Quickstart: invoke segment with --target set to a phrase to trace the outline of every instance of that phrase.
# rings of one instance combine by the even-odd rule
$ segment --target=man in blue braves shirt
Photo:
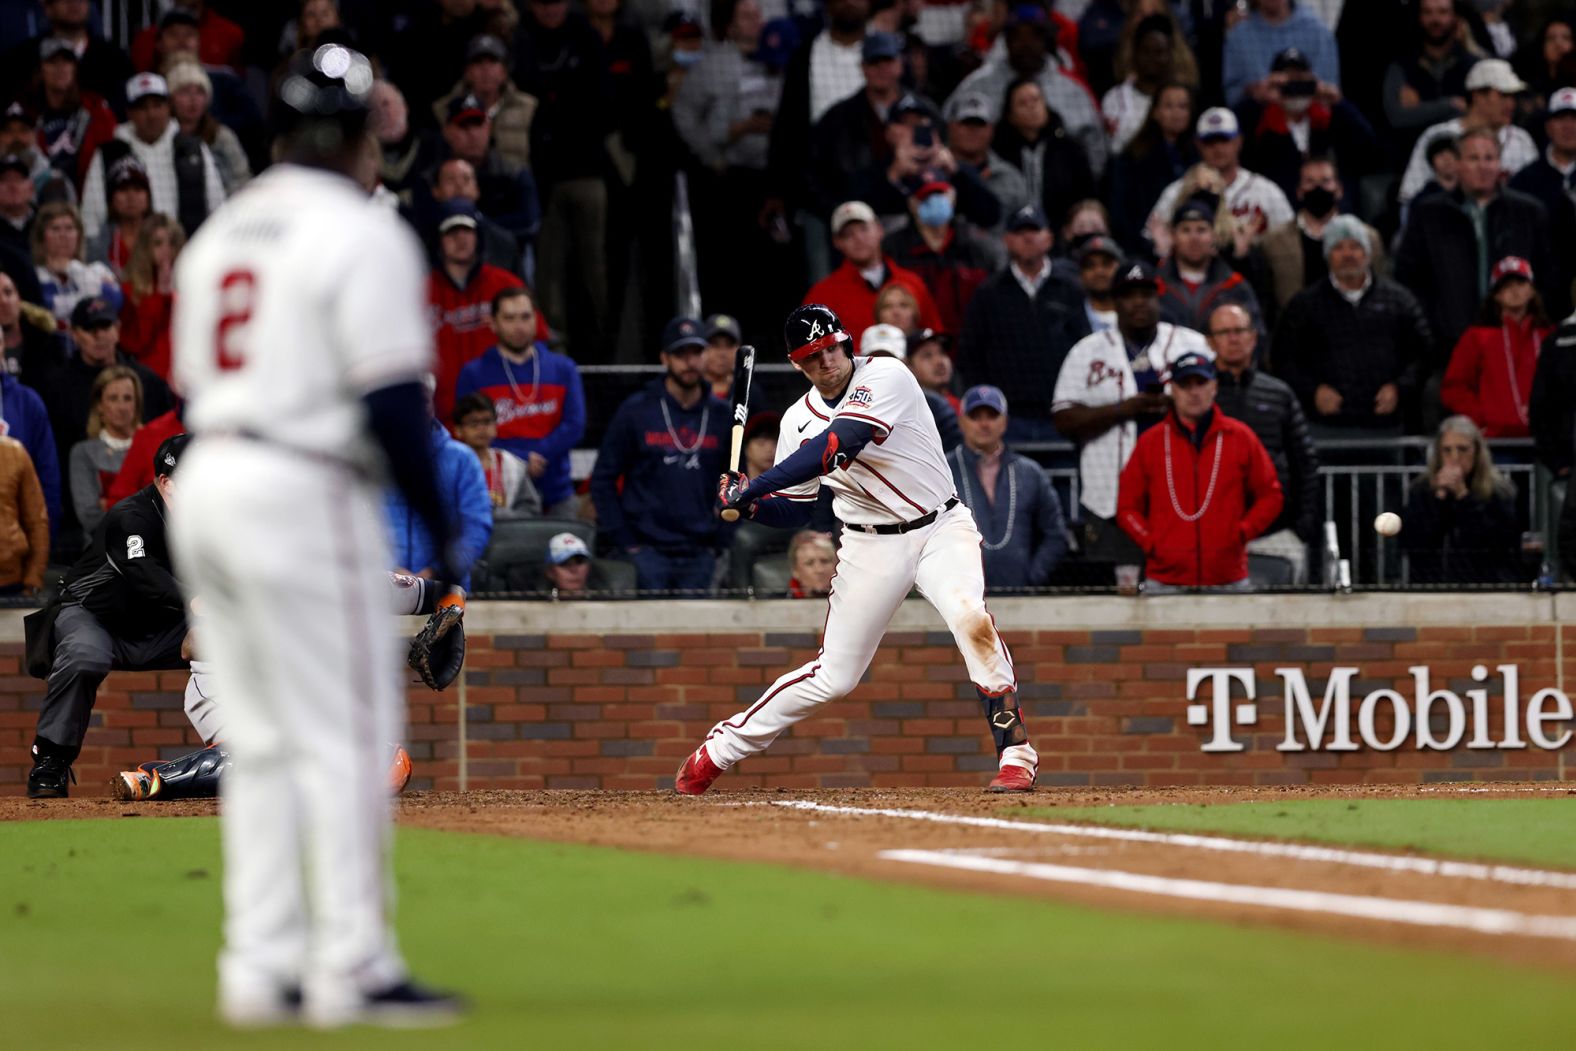
[[[700,321],[678,316],[664,327],[661,356],[667,375],[627,399],[614,414],[601,447],[590,484],[600,530],[636,567],[640,590],[708,591],[711,586],[717,554],[730,530],[718,518],[715,507],[716,479],[724,470],[730,420],[729,406],[712,394],[701,373],[701,356],[706,344]]]
[[[491,301],[491,321],[498,343],[462,368],[456,384],[455,399],[479,390],[496,406],[498,436],[493,444],[522,458],[542,498],[544,515],[555,517],[574,517],[574,496],[570,470],[570,451],[584,434],[585,414],[581,377],[573,360],[535,341],[537,326],[535,304],[529,291],[521,286],[500,290]]]

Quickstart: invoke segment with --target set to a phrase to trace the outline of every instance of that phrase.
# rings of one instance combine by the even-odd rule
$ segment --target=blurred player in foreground
[[[891,618],[914,587],[942,614],[959,645],[994,738],[999,767],[989,792],[1027,792],[1033,790],[1038,759],[1020,715],[1011,657],[985,605],[981,539],[971,514],[956,496],[933,415],[913,374],[898,359],[879,357],[852,358],[852,339],[833,310],[813,303],[794,310],[783,327],[789,359],[814,387],[784,413],[775,466],[753,481],[740,474],[724,474],[718,487],[721,504],[766,525],[801,528],[808,523],[821,484],[831,487],[844,532],[820,653],[808,664],[780,677],[753,706],[718,724],[678,771],[674,789],[681,794],[701,794],[732,764],[765,750],[780,734],[822,705],[851,693],[869,665]]]
[[[440,586],[457,579],[449,560],[450,528],[436,493],[423,377],[432,367],[423,257],[417,240],[391,211],[373,203],[351,177],[363,147],[373,70],[365,57],[339,44],[294,55],[276,88],[276,165],[206,220],[177,265],[174,376],[188,399],[187,423],[196,438],[183,466],[181,499],[172,520],[174,548],[187,601],[200,597],[199,650],[211,663],[226,717],[233,764],[224,775],[221,813],[226,917],[219,966],[218,1010],[230,1025],[440,1025],[459,1016],[461,1002],[411,982],[393,933],[388,854],[392,821],[386,782],[386,742],[399,739],[404,712],[385,592],[376,581],[391,559],[381,513],[384,468],[432,533]]]

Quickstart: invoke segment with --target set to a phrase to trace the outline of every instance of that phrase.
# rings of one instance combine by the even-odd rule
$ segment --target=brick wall
[[[1411,697],[1411,665],[1428,664],[1435,688],[1470,689],[1473,665],[1518,664],[1523,699],[1544,686],[1564,686],[1554,624],[1254,627],[1223,626],[1008,630],[1028,724],[1042,758],[1042,785],[1296,784],[1564,778],[1563,754],[1537,750],[1418,752],[1409,745],[1395,752],[1277,752],[1284,730],[1278,666],[1301,667],[1317,702],[1332,665],[1358,665],[1351,705],[1372,689],[1388,685]],[[473,632],[466,671],[468,776],[471,788],[661,788],[712,724],[751,703],[778,676],[816,653],[817,633],[704,630],[681,634],[611,634],[570,628],[558,633]],[[945,631],[892,630],[861,687],[729,774],[727,787],[982,786],[994,764],[989,735],[960,658]],[[197,744],[180,707],[184,673],[116,673],[105,682],[78,770],[82,794],[97,794],[115,770],[155,757],[171,757]],[[1239,738],[1248,750],[1227,755],[1200,752],[1206,729],[1187,725],[1185,687],[1188,668],[1251,665],[1258,683],[1260,721]],[[410,742],[418,787],[459,787],[458,690],[436,695],[417,686],[410,691]],[[0,644],[0,791],[15,791],[23,779],[42,684],[18,672],[20,644]],[[1576,659],[1576,640],[1564,639],[1565,661]]]

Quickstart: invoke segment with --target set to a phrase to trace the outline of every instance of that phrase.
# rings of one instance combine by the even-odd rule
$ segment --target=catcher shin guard
[[[179,799],[213,798],[218,795],[221,775],[230,762],[230,755],[219,745],[215,744],[169,761],[157,764],[144,764],[137,772],[145,775],[148,781],[146,794],[130,797],[135,798]]]
[[[1009,689],[998,693],[992,693],[976,686],[977,692],[985,709],[998,757],[1010,746],[1026,744],[1028,740],[1027,730],[1022,720],[1015,691]]]

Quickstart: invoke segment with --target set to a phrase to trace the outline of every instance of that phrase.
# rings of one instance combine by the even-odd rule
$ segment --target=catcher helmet
[[[784,337],[789,360],[798,362],[830,346],[851,342],[851,337],[834,311],[822,304],[805,304],[795,309],[788,317],[784,325]]]
[[[295,152],[328,160],[343,152],[364,133],[369,115],[369,99],[375,76],[370,61],[361,53],[341,43],[323,43],[314,50],[297,52],[290,60],[287,71],[276,89],[273,108],[274,132],[290,139]]]

